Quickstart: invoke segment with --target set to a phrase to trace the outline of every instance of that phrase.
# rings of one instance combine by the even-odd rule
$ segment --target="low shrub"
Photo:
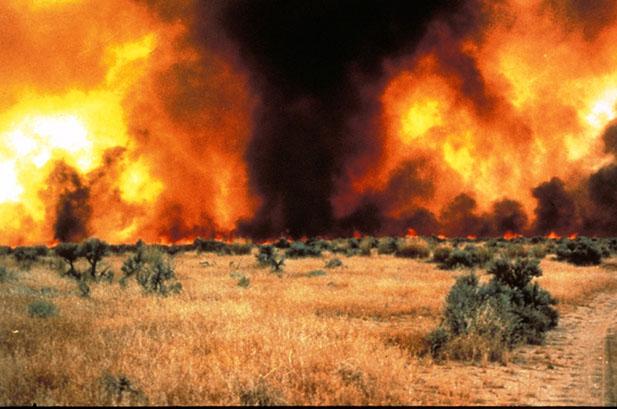
[[[28,312],[31,317],[46,318],[57,315],[58,311],[57,307],[52,303],[48,301],[42,300],[36,300],[28,305]]]
[[[406,239],[398,244],[397,249],[394,253],[396,257],[415,258],[413,259],[421,258],[425,258],[429,257],[430,253],[430,249],[428,244],[426,241],[419,239]]]
[[[446,262],[452,251],[452,247],[443,246],[439,246],[434,249],[432,259],[433,262],[442,263],[442,264]]]
[[[397,250],[398,248],[397,243],[397,239],[396,239],[392,237],[386,237],[378,239],[377,250],[378,254],[394,254]]]
[[[77,279],[81,279],[81,273],[77,271],[74,265],[75,261],[80,257],[79,246],[77,243],[73,243],[65,242],[57,245],[54,249],[54,253],[60,257],[65,261],[68,266],[68,271],[67,269],[62,275],[67,275]]]
[[[342,266],[343,264],[341,260],[337,258],[333,258],[329,260],[328,260],[325,265],[325,268],[334,268]]]
[[[5,267],[0,265],[0,283],[4,283],[10,281],[14,279],[14,274],[10,271],[5,268]]]
[[[258,248],[258,252],[256,256],[259,267],[270,267],[272,272],[281,275],[284,267],[285,257],[279,254],[278,249],[271,245],[260,245]]]
[[[323,276],[327,274],[325,271],[321,270],[314,270],[307,273],[307,275],[308,277],[312,277]]]
[[[109,404],[114,405],[129,405],[133,406],[138,405],[148,405],[148,398],[140,388],[136,387],[130,379],[124,375],[115,376],[107,373],[101,377],[100,382]]]
[[[242,275],[239,279],[237,283],[238,286],[244,288],[248,288],[250,285],[250,279],[247,277]]]
[[[12,251],[13,256],[21,268],[26,270],[30,269],[33,264],[37,261],[38,257],[36,250],[34,248],[26,247],[17,247]]]
[[[603,252],[601,247],[587,238],[582,237],[575,240],[566,240],[561,242],[556,249],[557,260],[564,261],[577,265],[596,265],[600,264],[603,256]]]
[[[464,249],[456,248],[452,249],[444,261],[440,262],[440,268],[449,270],[459,268],[485,267],[493,258],[493,250],[485,247],[481,247],[473,245],[467,245]],[[445,252],[439,257],[443,259],[445,256]]]
[[[119,283],[125,287],[128,278],[134,277],[138,283],[146,293],[152,293],[165,296],[182,291],[182,285],[176,280],[175,273],[173,266],[161,251],[151,248],[140,247],[136,253],[125,261],[121,269],[124,274]]]
[[[480,286],[477,276],[472,274],[459,277],[446,298],[446,306],[441,325],[427,337],[433,357],[447,356],[456,359],[480,359],[501,360],[513,346],[524,343],[537,344],[544,342],[546,332],[556,326],[558,321],[558,313],[554,307],[556,300],[536,283],[532,283],[533,278],[541,276],[542,272],[538,260],[526,258],[513,260],[499,258],[491,263],[487,272],[493,276],[489,283]]]
[[[307,245],[301,242],[293,242],[290,246],[285,253],[286,257],[291,258],[316,257],[321,257],[321,249],[316,246]]]

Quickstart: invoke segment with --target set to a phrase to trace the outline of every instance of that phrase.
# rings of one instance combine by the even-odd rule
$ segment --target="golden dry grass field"
[[[448,363],[435,363],[425,353],[424,337],[438,325],[446,296],[456,277],[466,270],[444,271],[426,262],[383,255],[340,257],[344,266],[325,270],[325,262],[334,256],[326,252],[322,258],[287,260],[282,278],[256,266],[255,256],[221,256],[188,252],[175,256],[175,272],[184,289],[180,294],[164,297],[145,295],[133,280],[125,290],[117,284],[120,267],[127,255],[106,257],[116,273],[115,282],[92,284],[90,298],[80,298],[75,281],[63,277],[46,262],[38,262],[28,271],[19,271],[7,255],[0,262],[17,274],[0,287],[0,405],[101,405],[120,404],[187,405],[287,404],[296,405],[446,404],[503,403],[498,386],[494,386],[496,398],[492,401],[475,400],[474,389],[463,379],[466,368],[478,368],[478,363],[456,363],[457,371]],[[540,263],[545,275],[538,281],[560,300],[559,310],[564,314],[597,293],[617,288],[617,273],[606,266],[578,267],[552,260],[550,255]],[[47,318],[29,317],[28,304],[41,298],[57,305],[58,314]],[[244,289],[231,274],[237,271],[250,278],[250,285]],[[307,272],[322,268],[327,274],[310,277]],[[492,388],[489,378],[479,383],[484,388]],[[527,402],[523,393],[516,404]],[[504,364],[484,363],[489,367]]]

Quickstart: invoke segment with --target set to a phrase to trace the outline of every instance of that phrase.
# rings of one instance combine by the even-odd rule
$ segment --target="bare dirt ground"
[[[598,294],[587,303],[575,307],[562,315],[558,328],[549,333],[545,346],[526,346],[513,351],[509,364],[489,364],[471,367],[469,365],[449,362],[442,365],[436,365],[449,372],[450,385],[444,385],[444,377],[436,367],[426,366],[423,375],[424,381],[418,385],[417,394],[426,395],[427,403],[434,403],[435,395],[442,396],[447,388],[455,402],[467,396],[469,404],[512,405],[522,404],[529,405],[589,405],[600,406],[605,404],[607,397],[606,384],[607,380],[606,371],[605,340],[609,330],[617,325],[617,292]],[[447,397],[444,403],[448,403]]]

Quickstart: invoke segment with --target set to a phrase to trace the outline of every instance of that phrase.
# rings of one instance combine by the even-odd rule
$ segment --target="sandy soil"
[[[449,363],[441,365],[437,368],[427,365],[423,373],[424,381],[418,385],[417,393],[426,397],[427,403],[440,404],[434,401],[435,395],[442,395],[448,388],[454,402],[467,397],[469,404],[532,405],[604,405],[606,394],[605,388],[606,374],[605,339],[610,328],[617,326],[617,292],[598,294],[587,304],[577,306],[562,316],[558,328],[550,332],[544,346],[525,346],[513,352],[508,364],[489,364],[470,367],[468,364]],[[450,385],[444,385],[444,375],[442,369],[447,371]],[[447,396],[443,403],[448,403]]]

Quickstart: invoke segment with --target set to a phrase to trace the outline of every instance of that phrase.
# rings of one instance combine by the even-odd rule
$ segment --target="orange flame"
[[[546,238],[551,239],[560,239],[561,237],[561,236],[557,234],[553,231],[550,232],[550,233],[546,235]]]
[[[504,233],[503,238],[506,240],[510,240],[523,237],[521,236],[523,235],[509,231],[508,231]]]
[[[408,228],[406,233],[406,237],[410,238],[417,237],[417,232],[412,228]]]

